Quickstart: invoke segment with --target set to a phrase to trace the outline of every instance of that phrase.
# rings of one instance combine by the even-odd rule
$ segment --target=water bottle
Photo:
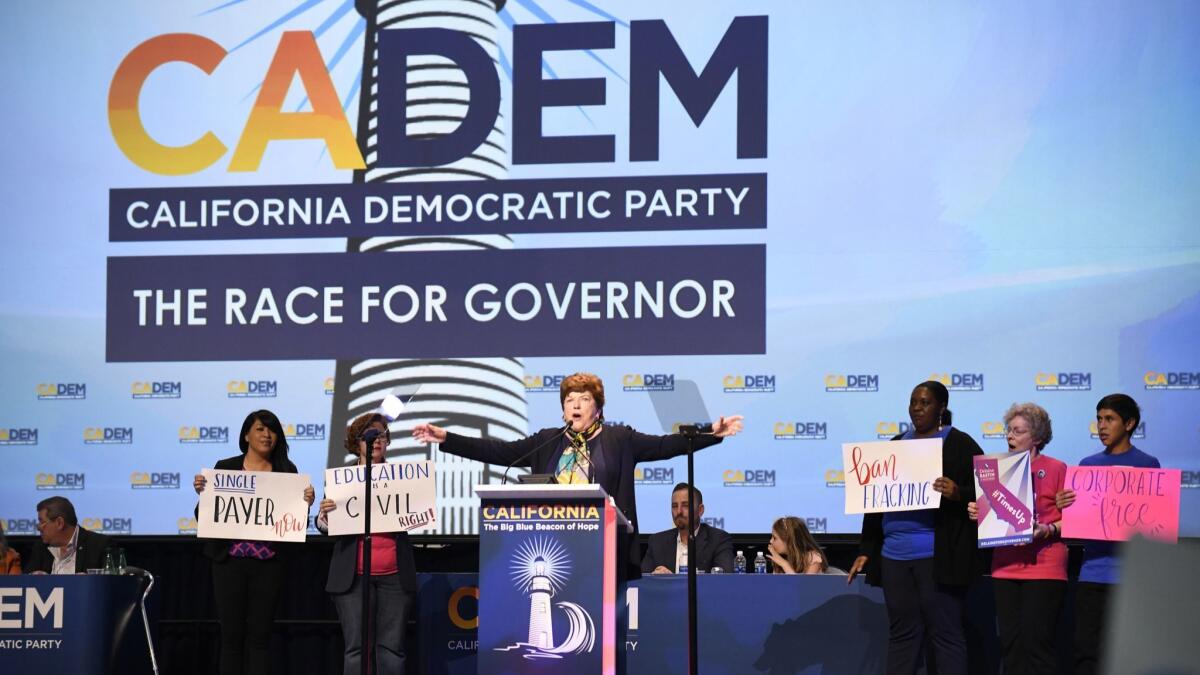
[[[104,574],[109,575],[119,574],[117,567],[117,562],[115,553],[113,549],[110,548],[105,551]]]
[[[767,574],[767,565],[766,560],[762,551],[759,551],[756,556],[754,562],[755,574]]]
[[[125,569],[128,565],[125,550],[122,546],[117,549],[117,559],[116,564],[117,570],[116,574],[124,574]]]
[[[679,563],[677,573],[682,574],[686,574],[688,571],[688,553],[686,547],[683,551],[682,556]]]
[[[745,574],[747,571],[747,562],[742,550],[738,550],[736,554],[734,565],[734,572],[738,574]]]

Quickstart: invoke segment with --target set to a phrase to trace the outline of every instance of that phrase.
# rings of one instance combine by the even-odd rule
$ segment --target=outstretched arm
[[[475,438],[454,434],[432,424],[418,424],[412,429],[414,438],[423,443],[440,443],[442,451],[452,454],[487,463],[508,466],[512,465],[529,466],[533,458],[529,456],[537,447],[537,443],[546,441],[542,434],[538,434],[514,441],[502,441],[491,439]]]

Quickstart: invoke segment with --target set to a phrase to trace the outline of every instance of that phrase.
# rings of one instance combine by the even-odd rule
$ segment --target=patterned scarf
[[[585,484],[590,482],[589,475],[591,466],[590,455],[586,440],[602,427],[604,421],[602,416],[594,421],[588,428],[580,433],[568,428],[566,432],[569,442],[558,462],[558,466],[555,476],[558,484]]]

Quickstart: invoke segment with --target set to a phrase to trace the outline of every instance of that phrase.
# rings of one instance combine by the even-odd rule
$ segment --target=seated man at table
[[[25,570],[29,574],[68,574],[85,573],[89,569],[103,568],[105,553],[110,544],[110,537],[91,532],[79,526],[73,504],[64,497],[56,496],[40,501],[37,506],[38,528],[42,540],[34,543]]]
[[[689,485],[685,483],[679,483],[674,488],[671,500],[672,517],[675,528],[651,535],[642,564],[642,573],[666,574],[679,572],[680,564],[686,557],[688,531],[694,533],[697,571],[708,571],[714,567],[721,567],[724,572],[732,572],[734,563],[732,539],[729,533],[702,523],[695,527],[689,527]],[[698,521],[705,511],[700,489],[692,488],[690,492],[695,495],[696,504],[695,511]]]

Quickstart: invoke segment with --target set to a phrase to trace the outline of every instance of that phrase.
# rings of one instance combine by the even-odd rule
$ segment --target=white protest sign
[[[200,495],[197,525],[197,537],[260,541],[305,542],[309,505],[304,501],[303,494],[310,481],[308,474],[202,469],[207,484]]]
[[[371,533],[382,533],[430,528],[435,523],[436,499],[435,466],[433,462],[426,460],[414,462],[398,462],[375,464],[371,466],[372,490]],[[324,497],[337,503],[337,508],[327,514],[329,535],[362,534],[364,529],[365,466],[326,469]]]
[[[935,508],[939,506],[940,495],[932,489],[932,482],[942,475],[942,438],[895,441],[878,441],[842,444],[845,479],[845,514],[852,514],[907,511]]]

